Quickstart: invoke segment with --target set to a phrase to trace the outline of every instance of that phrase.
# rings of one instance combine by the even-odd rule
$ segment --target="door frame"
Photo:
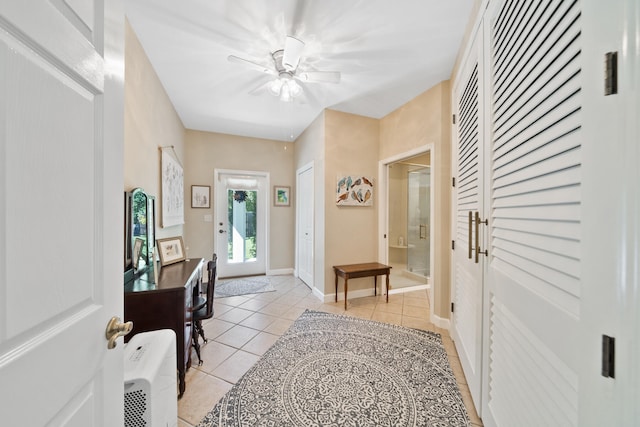
[[[299,278],[299,253],[300,249],[298,244],[301,233],[300,226],[301,223],[300,218],[300,194],[296,199],[296,210],[295,247],[295,260],[294,267],[295,276]],[[311,283],[306,284],[312,289],[315,289],[315,270],[313,267],[315,264],[315,253],[314,249],[315,243],[315,211],[314,194],[312,194],[311,199],[312,207],[311,211],[312,237],[312,260]],[[296,189],[300,189],[300,175],[305,172],[310,170],[312,180],[314,177],[314,162],[311,161],[296,170]],[[312,189],[315,193],[315,188],[313,184]]]
[[[412,157],[423,154],[430,153],[429,165],[431,172],[431,178],[429,230],[434,230],[434,215],[435,205],[434,190],[437,185],[437,172],[435,168],[434,158],[435,154],[434,144],[430,143],[415,148],[378,161],[379,192],[380,196],[379,201],[378,230],[378,262],[386,264],[389,258],[388,241],[389,227],[388,223],[389,213],[389,189],[388,168],[390,164]],[[430,270],[428,292],[430,301],[434,302],[434,287],[433,279],[437,267],[434,261],[434,241],[432,233],[430,240]],[[400,293],[411,291],[419,289],[423,289],[425,285],[404,288],[389,291],[389,294]],[[438,321],[434,317],[433,311],[431,311],[431,322]]]
[[[217,202],[220,189],[219,181],[220,175],[224,174],[242,176],[254,176],[264,178],[266,183],[265,193],[264,220],[262,221],[264,229],[264,245],[265,275],[269,270],[269,236],[270,210],[271,202],[270,179],[270,173],[265,171],[255,171],[228,169],[221,169],[215,168],[214,173],[213,193],[214,207]],[[220,253],[220,248],[218,248],[218,226],[216,225],[218,218],[217,205],[214,209],[213,243],[214,253]]]

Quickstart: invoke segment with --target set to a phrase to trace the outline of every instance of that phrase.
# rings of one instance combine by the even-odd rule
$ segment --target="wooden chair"
[[[207,297],[197,296],[198,300],[194,300],[194,307],[199,307],[192,314],[192,345],[196,351],[198,358],[198,365],[202,365],[203,361],[202,362],[200,351],[199,336],[201,336],[205,344],[207,342],[202,325],[202,321],[213,317],[214,311],[213,307],[215,284],[217,264],[217,255],[213,254],[212,260],[208,262],[207,268],[208,270],[208,279],[205,293]]]

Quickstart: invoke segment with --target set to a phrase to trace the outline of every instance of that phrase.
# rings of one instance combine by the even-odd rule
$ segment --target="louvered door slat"
[[[543,206],[553,204],[580,203],[581,197],[580,187],[576,185],[549,189],[545,189],[538,191],[498,198],[494,196],[494,208],[511,207],[520,207]]]
[[[515,183],[542,178],[546,175],[572,167],[580,164],[580,153],[578,147],[568,151],[541,161],[529,164],[530,167],[519,167],[515,166],[511,168],[506,167],[500,172],[507,172],[494,180],[494,188],[500,188]]]
[[[563,256],[570,257],[580,253],[580,246],[578,241],[571,239],[559,239],[555,236],[526,233],[519,231],[504,229],[494,228],[492,232],[492,237],[500,238],[522,245],[530,246],[537,249],[543,250]]]
[[[516,160],[527,156],[542,148],[548,153],[560,153],[580,145],[580,139],[576,131],[580,126],[580,114],[572,114],[572,115],[549,127],[527,140],[525,144],[515,141],[504,148],[502,155],[494,159],[494,168],[498,171],[504,166]],[[551,150],[547,147],[551,145]],[[553,144],[548,143],[553,142]]]
[[[577,185],[580,181],[581,176],[579,167],[573,167],[544,176],[535,180],[528,180],[508,185],[504,187],[496,188],[493,195],[496,200],[507,197],[524,194],[538,192],[549,189],[559,188],[567,186]]]
[[[529,219],[505,218],[494,218],[492,226],[495,229],[511,230],[517,232],[521,232],[533,235],[545,235],[560,239],[570,239],[578,241],[580,237],[580,227],[579,223],[573,222],[573,223],[554,221],[548,221],[542,220],[532,221]]]

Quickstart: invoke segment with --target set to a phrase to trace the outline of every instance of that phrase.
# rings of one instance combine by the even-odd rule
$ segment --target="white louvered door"
[[[581,190],[581,27],[579,3],[575,1],[547,1],[506,1],[493,3],[485,21],[489,66],[489,111],[487,195],[491,208],[489,258],[485,307],[482,414],[486,425],[525,426],[578,425],[578,387],[580,298]]]
[[[461,71],[455,90],[456,131],[454,163],[453,168],[457,180],[454,193],[455,213],[454,229],[455,247],[453,254],[452,283],[452,300],[454,307],[451,318],[452,322],[451,326],[452,336],[476,407],[480,409],[481,395],[482,341],[482,306],[484,257],[476,256],[477,244],[475,215],[483,216],[484,160],[480,137],[483,133],[483,107],[480,101],[483,97],[482,90],[483,73],[480,53],[481,43],[477,38],[473,43],[466,61]],[[478,227],[478,231],[485,232],[485,227]],[[484,241],[483,235],[479,235],[482,245]]]

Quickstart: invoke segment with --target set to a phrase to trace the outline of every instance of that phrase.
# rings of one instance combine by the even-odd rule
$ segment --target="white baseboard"
[[[450,330],[450,319],[443,318],[435,315],[434,315],[432,311],[430,318],[430,321],[436,326],[443,329]]]
[[[389,293],[390,295],[404,293],[406,292],[410,292],[420,290],[425,290],[430,288],[430,285],[426,284],[424,285],[420,285],[403,288],[390,289]]]
[[[292,268],[288,268],[284,269],[280,269],[268,270],[266,274],[266,275],[270,276],[281,275],[293,275],[294,269]]]

